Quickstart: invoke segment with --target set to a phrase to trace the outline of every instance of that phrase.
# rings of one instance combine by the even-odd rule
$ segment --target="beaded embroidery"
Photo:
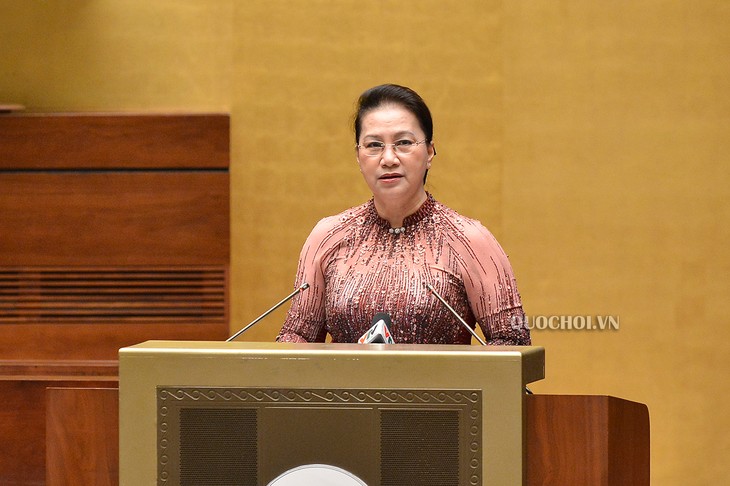
[[[372,324],[372,317],[379,312],[387,312],[392,318],[391,332],[396,343],[470,344],[472,336],[425,286],[429,282],[473,328],[478,321],[489,344],[530,344],[529,330],[511,324],[522,322],[524,315],[510,263],[494,237],[478,222],[462,216],[438,202],[429,194],[423,205],[413,214],[407,217],[398,231],[377,215],[373,200],[321,221],[313,230],[302,249],[295,283],[309,282],[311,288],[295,297],[277,340],[323,342],[328,332],[334,342],[355,342]]]

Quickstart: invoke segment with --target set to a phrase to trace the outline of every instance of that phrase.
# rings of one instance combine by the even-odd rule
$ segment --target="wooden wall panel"
[[[226,265],[229,260],[229,178],[227,172],[155,171],[131,172],[110,171],[96,172],[0,172],[0,266],[76,266],[93,265],[108,266],[145,265]]]
[[[152,338],[221,339],[228,334],[228,272],[230,256],[229,203],[229,117],[225,115],[39,114],[0,116],[0,359],[116,359],[117,348]]]
[[[37,114],[33,115],[8,115],[0,117],[0,167],[7,169],[96,169],[135,168],[154,169],[212,168],[227,169],[229,165],[229,117],[225,115],[193,114],[163,115],[107,114]]]
[[[3,376],[0,365],[0,395],[3,401],[0,410],[0,486],[37,486],[45,484],[46,436],[45,432],[46,412],[46,388],[55,386],[66,387],[118,387],[118,379],[109,377],[99,378],[93,381],[88,379],[80,380],[73,376],[50,376],[27,379],[15,379],[11,376]],[[110,423],[114,423],[116,416],[104,417]]]
[[[100,323],[153,321],[162,323],[172,319],[180,323],[193,322],[197,320],[223,320],[226,316],[226,273],[224,269],[213,267],[128,267],[97,268],[77,267],[20,268],[0,270],[0,324],[15,323],[67,323],[71,322]]]
[[[46,485],[51,486],[76,486],[80,485],[113,486],[118,485],[118,427],[118,389],[110,388],[67,388],[53,387],[47,389],[46,398]]]
[[[148,321],[136,324],[118,323],[65,324],[61,323],[0,325],[0,367],[7,365],[7,360],[35,360],[44,365],[46,361],[61,360],[117,360],[119,348],[150,340],[224,340],[229,336],[228,324],[222,320],[210,322],[201,320],[185,323],[174,322],[174,318],[169,318],[170,322],[154,323]]]
[[[54,435],[73,418],[72,407],[56,407],[54,415],[46,417],[45,393],[48,386],[118,386],[118,348],[153,339],[223,340],[228,336],[230,235],[229,226],[229,116],[223,115],[38,114],[0,116],[0,398],[0,485],[45,485],[45,430],[46,418]],[[83,452],[83,442],[63,442],[63,451],[53,450],[49,462],[63,470],[61,461],[76,454],[105,454],[101,451]],[[55,404],[68,405],[61,396]]]

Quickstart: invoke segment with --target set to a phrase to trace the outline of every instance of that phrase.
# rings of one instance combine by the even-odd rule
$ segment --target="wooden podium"
[[[585,485],[609,486],[630,484],[640,486],[649,484],[649,416],[646,405],[608,396],[544,395],[522,395],[524,409],[524,485]],[[102,432],[83,436],[79,432],[79,419],[88,424],[98,424],[91,429],[115,432],[119,418],[108,411],[118,404],[116,390],[92,390],[56,389],[49,392],[48,411],[53,432],[48,434],[47,484],[56,486],[81,484],[118,485],[117,472],[119,468],[111,436]],[[155,401],[154,397],[126,397],[127,405],[122,405],[121,428],[125,431],[125,420],[144,421],[144,401]],[[140,443],[128,434],[121,446],[140,447]],[[232,369],[227,377],[204,382],[210,384],[224,382],[240,370]],[[208,359],[204,348],[193,351],[198,354],[197,364]],[[153,478],[136,484],[159,484]],[[133,376],[125,377],[122,370],[122,388],[127,379],[134,380]],[[199,385],[203,384],[197,375],[190,378]],[[229,351],[229,364],[234,358],[236,351]],[[479,484],[504,484],[485,480]],[[139,378],[147,382],[149,376]],[[133,467],[145,467],[137,463]],[[74,464],[74,460],[84,464]]]

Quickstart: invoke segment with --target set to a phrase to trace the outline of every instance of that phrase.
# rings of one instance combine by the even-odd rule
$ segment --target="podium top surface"
[[[543,347],[533,346],[497,346],[413,344],[354,344],[332,343],[293,343],[226,341],[169,341],[153,340],[120,349],[120,361],[137,356],[182,356],[187,357],[204,356],[261,358],[274,359],[354,358],[359,360],[374,359],[378,360],[427,358],[433,360],[456,358],[486,362],[520,362],[527,384],[544,378],[545,351]]]
[[[172,353],[184,353],[189,354],[213,352],[223,354],[322,354],[415,354],[424,353],[428,354],[498,356],[502,357],[509,356],[519,357],[523,359],[544,359],[544,348],[536,346],[497,346],[414,344],[367,344],[335,343],[291,343],[235,341],[231,342],[217,341],[174,341],[153,340],[120,349],[120,354],[141,352]]]

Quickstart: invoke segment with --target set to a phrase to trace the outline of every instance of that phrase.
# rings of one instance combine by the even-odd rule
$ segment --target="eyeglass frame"
[[[411,142],[410,140],[404,139],[403,140],[399,140],[393,143],[386,143],[377,141],[369,142],[367,143],[374,143],[381,144],[379,152],[375,154],[371,154],[365,153],[365,157],[373,157],[382,156],[388,146],[392,147],[395,154],[400,155],[410,155],[415,150],[417,146],[428,142],[428,140],[424,139],[420,141]],[[412,151],[408,152],[398,152],[399,143],[405,142],[406,140],[412,144],[408,147],[412,147]],[[355,146],[357,150],[367,148],[365,145],[357,144]]]

